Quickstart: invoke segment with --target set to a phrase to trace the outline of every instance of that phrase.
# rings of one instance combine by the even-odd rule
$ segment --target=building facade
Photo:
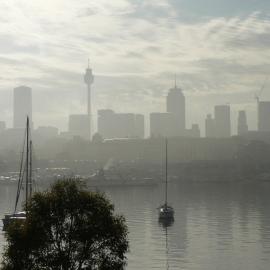
[[[211,114],[207,114],[207,116],[205,120],[205,137],[209,138],[213,137],[211,138],[215,137],[215,120],[213,119]]]
[[[265,131],[269,132],[270,130],[270,102],[268,101],[262,101],[258,102],[258,131],[260,131],[265,132]]]
[[[170,89],[167,96],[167,113],[170,113],[171,115],[170,117],[174,124],[173,125],[171,131],[173,136],[179,136],[184,134],[186,126],[186,122],[185,101],[185,97],[183,93],[181,88],[178,88],[175,84],[175,87]]]
[[[231,127],[230,110],[230,106],[228,105],[217,105],[214,110],[215,120],[215,137],[222,138],[230,137],[231,135]]]

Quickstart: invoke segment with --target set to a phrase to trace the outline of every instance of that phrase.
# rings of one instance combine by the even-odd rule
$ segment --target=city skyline
[[[166,136],[188,136],[183,131],[187,131],[194,128],[194,123],[189,119],[191,124],[188,126],[185,125],[186,119],[186,110],[190,106],[185,104],[185,96],[182,89],[177,85],[176,77],[175,75],[174,86],[168,89],[166,97],[164,97],[165,103],[165,107],[159,112],[150,112],[148,116],[137,110],[136,112],[121,112],[117,111],[117,114],[129,115],[130,114],[140,114],[149,121],[144,121],[144,136],[148,137],[153,135],[151,131],[151,114],[158,114],[163,115],[170,113],[171,110],[176,110],[175,120],[171,124],[167,123],[171,128],[175,128],[172,126],[179,125],[175,121],[182,123],[182,132],[177,132],[176,133],[172,130],[167,134],[173,133]],[[32,88],[24,85],[15,87],[13,93],[13,127],[19,127],[14,122],[17,117],[22,117],[15,111],[21,110],[23,115],[28,115],[25,111],[29,111],[32,120]],[[54,126],[62,132],[70,132],[70,123],[71,117],[76,116],[76,117],[85,118],[80,125],[86,120],[87,116],[89,120],[89,127],[85,127],[85,131],[89,129],[89,135],[91,132],[91,137],[99,131],[98,124],[99,111],[113,111],[108,108],[103,108],[94,113],[89,117],[89,103],[90,99],[89,91],[87,91],[87,98],[85,101],[84,110],[86,106],[86,114],[79,114],[82,112],[76,112],[76,114],[71,114],[67,115],[68,121],[67,119],[68,124],[62,131],[58,126]],[[220,105],[215,105],[212,109],[214,112],[214,120],[215,118],[217,108],[228,108],[229,117],[221,116],[227,118],[228,123],[226,124],[228,127],[223,127],[225,122],[221,121],[221,126],[216,128],[222,133],[216,137],[226,137],[235,135],[239,135],[239,113],[244,112],[246,124],[248,125],[248,121],[245,110],[238,110],[238,119],[231,119],[231,108],[230,104],[222,104]],[[257,110],[256,112],[257,116],[257,126],[253,129],[248,128],[249,131],[264,131],[260,128],[259,119],[263,119],[265,125],[269,126],[268,119],[266,114],[270,107],[270,101],[261,101],[258,96],[255,96],[257,103],[256,102]],[[30,91],[30,97],[26,96],[24,99],[29,100],[30,107],[25,106],[25,109],[19,103],[15,103],[16,98],[24,94],[25,89]],[[202,125],[195,123],[195,126],[198,126],[201,137],[208,137],[206,129],[206,122]],[[46,125],[40,125],[39,123],[34,127],[53,127],[50,123],[46,123]],[[204,121],[208,121],[208,117],[212,115],[212,113],[205,115]],[[263,104],[266,110],[263,116],[261,110]],[[231,127],[237,125],[237,130],[232,131]],[[95,126],[94,131],[90,127],[94,122]],[[20,123],[23,128],[23,122],[21,118]],[[225,128],[223,133],[221,127]],[[219,123],[219,119],[216,119],[218,124]],[[163,128],[162,125],[157,129]],[[5,119],[1,120],[6,123]],[[89,137],[84,135],[84,138]],[[89,63],[87,68],[89,70]],[[165,121],[172,121],[168,119]],[[265,131],[269,129],[270,128],[266,128]],[[202,135],[202,130],[204,131]],[[33,120],[32,124],[34,124]]]
[[[268,58],[270,25],[269,16],[270,4],[266,1],[209,1],[166,1],[137,1],[117,0],[109,4],[105,1],[65,1],[59,0],[47,3],[38,0],[33,3],[26,1],[1,2],[2,22],[3,26],[0,32],[1,44],[1,54],[0,113],[10,127],[12,122],[12,97],[9,92],[18,85],[27,85],[33,89],[33,111],[36,121],[43,125],[52,125],[64,130],[68,124],[67,115],[83,111],[85,96],[85,86],[82,82],[83,71],[86,66],[86,60],[89,56],[95,75],[95,83],[93,87],[93,99],[97,105],[92,110],[107,108],[122,112],[136,112],[136,108],[140,107],[142,113],[147,114],[154,111],[161,111],[164,106],[164,96],[173,83],[173,73],[177,74],[178,84],[184,91],[187,101],[187,126],[196,121],[203,130],[205,115],[213,112],[212,108],[219,104],[231,103],[233,125],[232,130],[236,135],[238,110],[246,110],[250,129],[256,129],[256,103],[254,96],[259,90],[270,70]],[[267,84],[261,100],[270,100],[269,83]],[[53,93],[54,99],[50,98]]]
[[[1,269],[62,269],[77,270],[81,268],[135,270],[139,269],[238,270],[268,270],[270,265],[270,9],[270,0],[27,0],[1,0],[0,5],[0,225],[2,232],[0,240]]]

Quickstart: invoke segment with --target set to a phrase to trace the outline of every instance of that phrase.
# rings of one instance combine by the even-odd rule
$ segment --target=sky
[[[13,88],[23,84],[31,87],[33,92],[33,118],[35,126],[56,126],[63,130],[67,130],[68,114],[86,113],[86,90],[83,79],[88,57],[95,77],[92,94],[94,123],[97,110],[108,108],[120,112],[144,113],[147,117],[150,112],[165,111],[165,98],[168,91],[174,84],[174,74],[176,74],[178,87],[181,87],[186,97],[187,117],[187,128],[193,123],[199,123],[204,134],[204,121],[206,114],[213,113],[214,105],[231,104],[233,130],[235,131],[238,110],[247,110],[249,129],[255,129],[257,124],[255,94],[259,93],[263,83],[268,78],[270,67],[270,0],[105,0],[34,0],[1,0],[0,8],[0,120],[6,121],[8,126],[12,126]],[[261,100],[270,100],[270,79],[260,97]]]

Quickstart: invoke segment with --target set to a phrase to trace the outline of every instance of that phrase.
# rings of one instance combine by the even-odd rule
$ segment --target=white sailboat
[[[168,204],[168,166],[168,159],[167,154],[168,156],[167,146],[168,144],[167,139],[166,137],[165,145],[166,159],[165,178],[165,203],[158,208],[159,210],[159,219],[160,221],[169,222],[174,220],[174,211],[173,207]]]
[[[31,198],[32,194],[32,142],[30,138],[30,132],[29,119],[27,116],[26,131],[21,160],[20,167],[19,181],[18,182],[16,198],[14,210],[12,213],[6,214],[2,220],[3,224],[3,231],[7,230],[8,227],[12,222],[26,219],[29,199]],[[22,190],[24,179],[25,181],[25,210],[27,211],[22,211],[18,212],[17,209],[21,191]]]

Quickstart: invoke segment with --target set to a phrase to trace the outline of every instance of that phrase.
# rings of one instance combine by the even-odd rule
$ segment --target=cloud
[[[105,0],[85,1],[65,0],[43,1],[12,0],[0,2],[0,69],[1,73],[0,84],[0,98],[7,97],[7,90],[12,97],[11,90],[19,84],[27,84],[34,89],[34,119],[38,124],[47,125],[55,123],[65,130],[63,119],[70,113],[85,111],[84,104],[85,87],[82,78],[88,56],[96,78],[93,88],[94,110],[109,107],[122,111],[147,112],[165,109],[164,97],[168,88],[172,85],[174,73],[178,75],[180,84],[188,98],[190,114],[189,120],[203,123],[206,99],[210,108],[224,97],[224,103],[239,93],[248,100],[251,89],[255,89],[264,79],[269,70],[270,20],[256,10],[247,15],[221,16],[213,16],[192,21],[179,18],[187,7],[167,0],[157,0],[138,1],[119,0],[109,1]],[[9,104],[2,109],[10,112],[10,120],[12,111]],[[54,97],[53,101],[49,98],[44,98],[46,94]],[[196,106],[191,103],[197,101]],[[48,110],[54,113],[47,114]]]

